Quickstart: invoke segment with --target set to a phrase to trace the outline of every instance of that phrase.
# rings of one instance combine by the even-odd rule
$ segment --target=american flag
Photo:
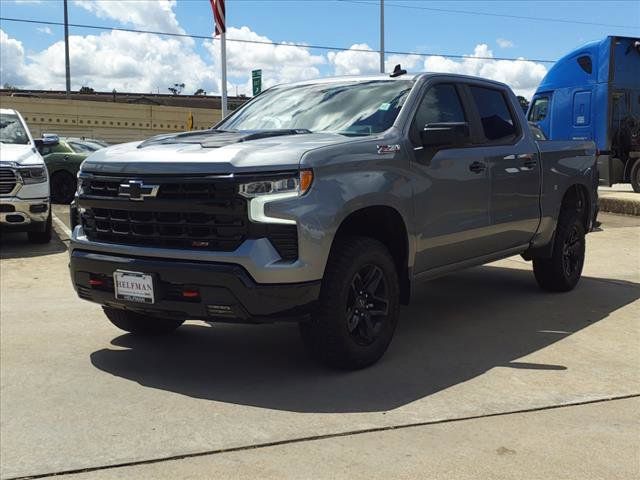
[[[213,10],[215,21],[215,36],[226,32],[225,17],[225,0],[210,0],[211,6]]]

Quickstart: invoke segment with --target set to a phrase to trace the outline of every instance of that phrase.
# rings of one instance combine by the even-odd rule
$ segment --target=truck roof
[[[501,82],[480,77],[467,75],[443,72],[418,72],[414,73],[409,73],[396,77],[391,77],[387,74],[363,75],[349,75],[330,77],[322,77],[314,79],[305,80],[284,84],[280,84],[277,86],[286,85],[291,85],[295,86],[300,85],[320,84],[329,83],[337,83],[347,81],[359,82],[374,81],[387,81],[410,80],[416,80],[428,77],[437,76],[445,76],[468,80],[481,81],[503,87],[508,86]]]
[[[1,108],[0,109],[0,114],[16,114],[17,112],[17,111],[13,109]]]

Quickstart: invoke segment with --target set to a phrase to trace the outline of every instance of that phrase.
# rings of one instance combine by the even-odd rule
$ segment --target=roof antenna
[[[406,70],[402,69],[400,64],[399,64],[395,66],[394,70],[389,76],[392,78],[400,76],[406,74],[407,72]]]

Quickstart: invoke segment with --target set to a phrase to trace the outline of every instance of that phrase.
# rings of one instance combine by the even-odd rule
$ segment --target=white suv
[[[4,230],[23,231],[28,233],[29,240],[34,243],[46,243],[50,241],[52,228],[51,219],[49,179],[46,167],[26,124],[19,112],[11,109],[0,109],[0,228]],[[47,139],[39,140],[46,143]]]

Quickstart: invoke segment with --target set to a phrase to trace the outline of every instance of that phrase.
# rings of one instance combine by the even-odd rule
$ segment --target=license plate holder
[[[122,270],[118,270],[113,273],[114,283],[114,291],[116,299],[128,301],[136,303],[151,304],[155,303],[154,283],[154,279],[153,275],[140,272],[135,272]]]

